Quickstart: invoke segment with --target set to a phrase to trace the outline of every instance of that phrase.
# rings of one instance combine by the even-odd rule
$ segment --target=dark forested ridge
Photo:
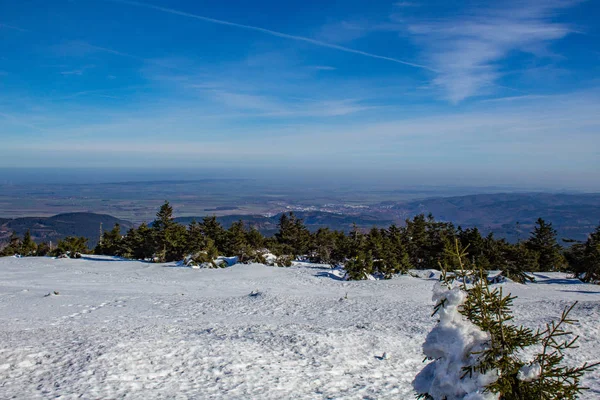
[[[386,227],[392,224],[394,221],[387,219],[382,219],[375,216],[365,215],[347,215],[318,211],[296,211],[295,215],[302,219],[308,230],[312,232],[316,231],[320,228],[327,228],[346,232],[350,232],[355,225],[361,228],[369,229],[373,227]],[[234,223],[241,220],[246,224],[255,228],[266,236],[273,236],[278,230],[278,225],[282,212],[273,216],[251,215],[238,215],[218,216],[216,220],[226,228],[228,228]],[[187,225],[194,220],[200,221],[205,217],[200,216],[196,217],[183,217],[175,218],[176,222]]]
[[[90,213],[68,213],[49,217],[27,217],[11,219],[0,219],[0,243],[8,243],[12,233],[22,237],[29,230],[34,241],[39,242],[55,242],[68,236],[79,236],[88,238],[88,242],[91,246],[95,246],[99,238],[100,224],[108,228],[114,227],[115,223],[119,223],[122,228],[124,233],[134,225],[131,222],[119,219],[109,215]]]
[[[279,216],[275,236],[265,238],[255,226],[239,220],[226,228],[212,215],[185,225],[175,221],[172,205],[165,201],[150,226],[143,222],[138,228],[130,227],[123,236],[123,228],[118,221],[108,231],[99,224],[98,242],[94,249],[96,254],[159,262],[182,261],[191,266],[223,267],[218,256],[232,257],[235,263],[274,263],[280,266],[291,266],[294,259],[335,266],[343,265],[348,280],[366,279],[371,276],[387,279],[397,273],[407,273],[411,268],[424,269],[476,267],[488,270],[501,270],[504,276],[522,282],[533,279],[528,273],[534,271],[571,271],[583,280],[598,282],[600,275],[600,226],[595,227],[585,242],[573,240],[570,249],[562,246],[551,223],[539,217],[526,239],[515,244],[494,237],[493,233],[483,236],[477,228],[464,229],[448,222],[436,221],[433,215],[420,214],[411,219],[406,218],[404,227],[393,224],[385,228],[372,227],[367,232],[354,225],[350,233],[323,227],[311,233],[303,220],[293,213],[283,213]],[[59,241],[56,247],[46,242],[36,244],[28,228],[22,237],[11,233],[8,244],[0,251],[0,255],[36,256],[50,254],[62,257],[78,257],[89,251],[87,237],[71,235]],[[452,256],[454,250],[460,259],[467,255],[458,248],[470,249],[464,263]],[[53,221],[63,221],[65,217],[57,216]],[[276,257],[275,261],[267,261],[271,256]]]
[[[432,198],[404,203],[386,203],[391,209],[406,217],[411,217],[420,213],[433,214],[438,220],[451,222],[464,227],[477,227],[484,233],[493,232],[496,236],[505,238],[511,242],[515,242],[525,237],[535,224],[538,217],[551,222],[561,238],[571,238],[579,240],[586,240],[587,236],[597,225],[600,220],[600,193],[578,194],[524,193],[497,193],[495,194],[481,194],[451,197]]]
[[[350,214],[344,212],[310,211],[294,211],[310,232],[315,232],[322,227],[349,233],[355,225],[364,231],[373,227],[384,228],[394,224],[402,227],[407,219],[419,214],[432,214],[438,221],[451,222],[456,226],[467,228],[477,227],[485,236],[492,231],[497,238],[503,238],[512,243],[526,238],[534,227],[537,217],[552,222],[559,239],[567,238],[585,241],[600,221],[600,194],[503,193],[433,198],[404,202],[384,202],[358,209]],[[61,214],[51,217],[0,218],[0,245],[8,243],[11,233],[21,236],[29,229],[33,238],[37,242],[58,240],[70,235],[87,237],[90,246],[94,246],[98,240],[100,222],[108,229],[118,222],[124,232],[134,224],[125,219],[119,219],[106,214],[80,212]],[[217,221],[227,229],[235,222],[240,220],[256,229],[262,234],[269,237],[277,232],[281,212],[273,215],[231,215],[217,216]],[[201,221],[204,215],[193,217],[176,217],[175,222],[187,225],[194,220]]]

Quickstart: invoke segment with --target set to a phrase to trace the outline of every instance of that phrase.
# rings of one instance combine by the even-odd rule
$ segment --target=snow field
[[[340,282],[327,267],[306,265],[283,268],[241,264],[227,269],[193,269],[123,260],[107,257],[88,257],[78,260],[39,258],[0,258],[0,398],[81,398],[310,399],[414,399],[411,382],[423,366],[422,343],[436,321],[431,316],[433,279],[427,279],[429,271],[420,271],[421,278],[403,276],[387,281]],[[512,283],[502,285],[518,297],[515,308],[517,322],[535,327],[558,316],[566,304],[580,300],[572,315],[582,321],[573,330],[582,335],[579,351],[571,353],[573,363],[600,359],[600,286],[578,284],[561,274],[538,274],[539,283],[524,286]],[[600,373],[595,371],[583,382],[593,389],[585,394],[585,399],[600,399]]]

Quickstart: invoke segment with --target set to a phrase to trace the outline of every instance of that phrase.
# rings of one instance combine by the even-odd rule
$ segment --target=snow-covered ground
[[[294,399],[414,399],[411,382],[423,365],[422,342],[435,321],[431,318],[433,281],[424,270],[421,278],[403,276],[387,281],[344,282],[330,273],[329,268],[309,265],[284,268],[240,264],[227,269],[201,270],[99,257],[89,257],[79,260],[40,258],[0,258],[0,398],[34,399],[39,398],[95,398]],[[580,284],[561,274],[537,274],[538,283],[526,285],[503,283],[505,290],[519,296],[515,307],[516,321],[534,327],[557,317],[566,305],[577,300],[581,301],[572,315],[581,321],[573,330],[581,336],[579,349],[571,353],[571,362],[600,360],[600,286]],[[592,389],[581,398],[600,399],[600,371],[594,371],[583,382]]]

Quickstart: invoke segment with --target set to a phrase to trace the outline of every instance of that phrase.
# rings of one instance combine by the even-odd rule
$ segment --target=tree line
[[[392,225],[388,228],[373,228],[364,233],[356,226],[348,233],[323,227],[312,233],[293,212],[281,214],[278,226],[279,230],[273,237],[265,237],[255,227],[246,225],[241,219],[225,229],[214,216],[208,216],[187,226],[174,222],[172,205],[166,202],[161,206],[151,226],[144,223],[122,235],[120,226],[116,224],[112,230],[102,232],[98,245],[93,250],[95,254],[161,262],[181,261],[185,258],[192,264],[217,267],[216,259],[218,255],[234,257],[241,263],[267,263],[266,256],[270,253],[276,257],[273,263],[280,266],[290,266],[293,260],[303,260],[316,263],[344,266],[348,279],[358,280],[373,276],[384,279],[411,269],[440,269],[442,265],[452,268],[459,267],[452,253],[456,241],[469,252],[465,260],[467,266],[502,271],[505,276],[519,282],[524,282],[532,279],[528,272],[547,271],[568,271],[588,282],[600,282],[600,225],[595,229],[584,243],[571,241],[569,248],[560,245],[553,225],[539,218],[529,237],[516,243],[510,243],[504,239],[494,237],[493,232],[483,236],[477,228],[455,227],[452,223],[436,221],[432,215],[421,214],[406,220],[404,226]],[[88,251],[86,238],[68,237],[58,242],[57,247],[52,249],[46,243],[36,244],[27,231],[23,239],[13,236],[8,246],[1,251],[0,255],[67,255],[73,257]]]

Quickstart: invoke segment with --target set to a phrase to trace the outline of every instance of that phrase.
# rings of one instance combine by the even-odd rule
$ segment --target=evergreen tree
[[[134,259],[143,260],[152,259],[156,251],[155,248],[154,232],[146,223],[142,223],[137,229],[131,228],[123,240],[122,246],[123,255]]]
[[[407,241],[404,232],[393,223],[384,234],[389,242],[390,249],[389,247],[388,255],[391,251],[392,254],[387,256],[393,258],[397,264],[397,270],[395,273],[401,272],[402,273],[407,273],[409,269],[413,268],[410,259],[406,246]]]
[[[80,258],[82,254],[88,253],[87,243],[88,239],[84,237],[68,236],[58,242],[57,247],[54,252],[58,256],[67,256],[71,258]]]
[[[408,219],[406,221],[407,249],[411,264],[418,269],[424,269],[430,267],[430,266],[426,264],[428,256],[428,243],[427,224],[424,213],[415,216],[412,221]]]
[[[348,240],[345,244],[344,250],[345,252],[345,259],[353,259],[357,257],[361,251],[364,252],[366,241],[365,235],[358,227],[355,222],[353,224],[352,230],[350,231]]]
[[[123,250],[123,238],[121,234],[121,228],[119,223],[115,223],[115,224],[111,231],[107,232],[103,232],[101,237],[102,239],[97,245],[94,250],[94,254],[102,255],[123,256],[125,252]]]
[[[469,257],[466,261],[467,265],[477,265],[485,269],[490,269],[490,262],[486,250],[486,243],[478,228],[476,227],[463,230],[459,227],[457,234],[460,244],[464,247],[469,249]]]
[[[204,236],[211,239],[216,247],[220,253],[225,252],[227,244],[227,232],[223,227],[217,220],[216,216],[205,216],[201,224],[202,234],[203,232]]]
[[[333,231],[332,235],[334,242],[331,253],[330,258],[330,264],[334,265],[338,265],[343,264],[350,258],[357,255],[358,250],[355,246],[354,248],[351,238],[342,231]]]
[[[163,205],[160,208],[156,215],[156,217],[153,223],[153,228],[159,231],[165,231],[171,226],[175,224],[173,216],[173,209],[169,202],[165,201]]]
[[[201,265],[207,266],[210,268],[217,268],[226,266],[226,263],[217,264],[215,261],[217,258],[219,253],[212,239],[208,237],[205,237],[204,240],[203,248],[195,253],[191,259],[192,265],[203,266]]]
[[[512,280],[519,283],[525,283],[529,281],[534,281],[533,276],[529,274],[538,270],[539,269],[538,258],[539,254],[531,250],[521,242],[515,245],[502,242],[504,246],[504,259],[503,264],[498,267],[503,273],[503,275]]]
[[[465,249],[461,249],[457,240],[454,253],[460,266],[456,275],[458,282],[453,282],[443,270],[442,282],[434,288],[434,297],[437,302],[433,312],[440,317],[440,322],[428,336],[423,347],[427,357],[433,361],[418,374],[413,384],[420,398],[438,400],[450,398],[482,398],[481,394],[492,393],[502,400],[573,400],[586,389],[581,384],[582,376],[600,363],[587,364],[577,367],[563,365],[565,351],[574,347],[578,337],[568,338],[571,333],[564,326],[577,322],[568,317],[576,303],[564,310],[559,321],[550,323],[535,332],[528,328],[511,324],[513,295],[503,295],[502,288],[496,289],[491,288],[482,269],[477,272],[467,271],[464,267]],[[521,360],[523,350],[536,345],[540,350],[529,364]],[[475,283],[467,286],[467,280]],[[474,274],[480,279],[472,279]]]
[[[360,251],[358,255],[345,263],[344,268],[346,272],[346,276],[345,276],[347,280],[363,280],[368,279],[369,275],[373,274],[373,266],[374,266],[372,253],[369,251],[366,252]]]
[[[201,224],[194,219],[190,224],[187,229],[187,246],[186,251],[190,253],[190,254],[194,254],[203,249],[205,245],[205,238]]]
[[[225,253],[228,256],[237,256],[240,263],[244,263],[248,261],[252,258],[252,250],[248,244],[247,240],[247,236],[243,221],[240,220],[233,223],[227,231],[227,239]]]
[[[173,208],[166,200],[157,213],[152,229],[154,233],[155,247],[155,255],[159,262],[168,262],[181,260],[183,258],[187,244],[187,232],[186,228],[179,224],[175,223],[173,216]]]
[[[397,227],[391,228],[392,234],[383,229],[372,228],[366,238],[365,248],[370,251],[373,257],[373,273],[385,279],[389,279],[395,274],[402,272],[406,272],[410,264],[407,253],[404,250],[401,240],[397,236]]]
[[[564,269],[565,265],[565,260],[561,252],[561,248],[557,241],[557,232],[553,228],[551,223],[546,223],[541,217],[536,221],[536,225],[532,234],[526,244],[529,249],[539,254],[538,260],[540,271],[558,271]]]
[[[23,256],[32,256],[36,255],[37,246],[35,242],[33,240],[30,233],[30,230],[28,229],[25,234],[23,240],[21,244],[20,253]]]
[[[573,244],[567,253],[567,258],[569,262],[570,270],[583,281],[587,282],[600,284],[600,226],[598,226],[585,242]]]
[[[311,248],[309,252],[310,261],[315,263],[328,264],[332,264],[336,243],[336,234],[328,228],[320,228],[312,235]]]
[[[179,261],[183,259],[186,254],[186,250],[188,243],[188,233],[186,227],[180,224],[174,223],[165,232],[165,241],[166,245],[165,260],[166,262]]]
[[[437,268],[441,262],[443,265],[448,259],[446,250],[448,243],[452,244],[455,240],[456,234],[454,226],[450,223],[440,222],[435,221],[433,215],[429,214],[427,218],[427,233],[428,239],[425,257],[425,266],[428,268]]]
[[[19,254],[21,249],[22,243],[21,239],[13,232],[10,237],[9,244],[0,251],[0,256],[11,256]]]
[[[51,249],[48,243],[46,242],[42,242],[37,246],[36,255],[41,257],[46,256],[51,252]]]
[[[304,225],[302,220],[296,217],[293,212],[290,212],[288,216],[285,212],[281,215],[278,227],[279,227],[279,231],[274,235],[279,245],[279,251],[284,255],[290,255],[294,258],[307,253],[310,243],[310,233]]]
[[[252,226],[247,232],[246,236],[246,240],[251,249],[256,251],[264,249],[265,245],[265,239],[258,229],[256,227]]]

